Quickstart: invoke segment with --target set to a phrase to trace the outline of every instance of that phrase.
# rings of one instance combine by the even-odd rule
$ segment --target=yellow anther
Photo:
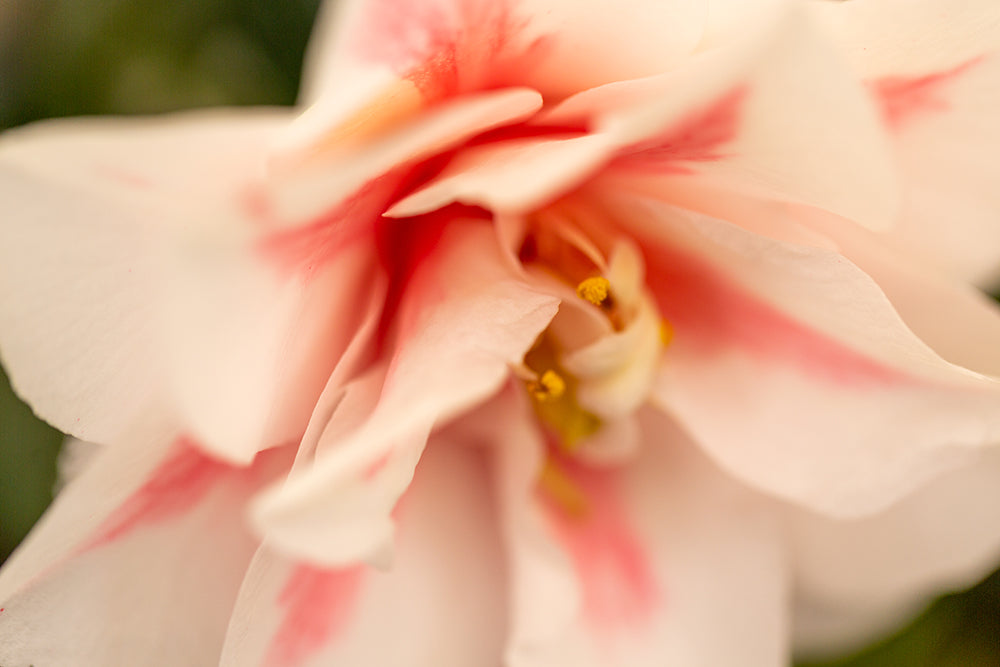
[[[552,369],[545,371],[538,380],[529,384],[529,390],[534,398],[540,402],[552,401],[560,398],[566,392],[566,384],[562,377]]]
[[[660,341],[664,347],[668,346],[672,341],[674,336],[674,330],[671,324],[667,320],[663,319],[660,324],[659,333]]]
[[[600,306],[604,304],[608,300],[610,293],[610,283],[606,278],[599,276],[588,278],[579,283],[576,289],[577,295],[581,298],[595,305]]]
[[[525,387],[531,398],[536,415],[554,436],[561,449],[567,453],[575,451],[581,442],[598,431],[603,426],[599,418],[581,407],[576,399],[576,379],[571,375],[562,375],[559,370],[556,346],[551,338],[543,335],[525,357],[524,362],[526,369],[549,369],[538,373],[535,379],[526,382]]]
[[[569,515],[575,517],[580,517],[586,514],[588,507],[587,499],[584,493],[580,488],[553,459],[549,458],[545,463],[539,478],[540,487],[547,497],[561,508]]]

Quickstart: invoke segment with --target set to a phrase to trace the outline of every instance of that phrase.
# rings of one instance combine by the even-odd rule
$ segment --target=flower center
[[[551,450],[539,482],[548,495],[573,514],[579,507],[579,493],[572,492],[570,479],[560,473],[560,461],[569,456],[589,462],[615,459],[638,444],[622,442],[637,430],[622,427],[646,401],[665,349],[672,337],[672,328],[659,314],[645,285],[644,264],[639,251],[629,239],[613,238],[598,243],[565,218],[543,213],[530,222],[523,238],[520,260],[531,278],[563,299],[560,311],[525,356],[521,374],[537,418],[547,435]],[[609,451],[621,447],[621,453]]]

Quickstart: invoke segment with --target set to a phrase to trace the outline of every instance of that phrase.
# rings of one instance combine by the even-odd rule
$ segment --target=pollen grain
[[[544,372],[537,381],[530,383],[529,390],[534,398],[540,402],[550,401],[559,399],[566,392],[566,384],[564,379],[557,373],[553,370],[549,369]]]
[[[610,296],[610,283],[606,278],[599,276],[587,278],[578,284],[576,291],[578,296],[583,299],[594,305],[601,306],[606,304]]]

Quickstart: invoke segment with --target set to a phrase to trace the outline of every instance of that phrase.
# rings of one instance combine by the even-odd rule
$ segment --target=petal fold
[[[538,487],[543,468],[544,445],[519,396],[507,394],[508,404],[483,411],[484,441],[493,444],[507,550],[511,565],[512,624],[505,662],[513,667],[626,664],[638,667],[671,664],[710,665],[774,665],[784,663],[786,624],[784,606],[785,568],[779,535],[753,496],[718,473],[670,421],[649,409],[642,414],[643,452],[626,466],[593,468],[563,463],[562,471],[586,502],[580,513],[569,513],[559,500]]]
[[[222,667],[300,667],[331,664],[407,665],[414,667],[463,667],[496,663],[503,639],[503,566],[495,516],[484,486],[489,484],[482,453],[458,441],[432,441],[416,470],[413,483],[401,502],[396,557],[391,570],[382,572],[361,564],[332,569],[291,561],[264,545],[256,556],[245,578],[232,618],[221,663]]]
[[[92,667],[120,664],[150,665],[211,664],[218,660],[226,627],[243,572],[257,545],[243,520],[242,511],[249,496],[289,466],[289,451],[264,455],[251,468],[237,469],[207,458],[183,439],[155,447],[140,457],[109,448],[102,451],[56,501],[53,508],[5,566],[0,577],[0,659],[5,664],[69,664]]]
[[[829,249],[797,245],[751,234],[734,225],[648,201],[637,208],[611,208],[610,217],[625,221],[647,251],[647,270],[662,313],[676,333],[666,355],[655,397],[707,451],[730,472],[762,489],[821,511],[845,517],[884,507],[930,478],[962,464],[1000,436],[1000,391],[996,380],[947,362],[911,332],[876,282],[840,254]]]
[[[366,558],[381,560],[392,543],[390,512],[409,483],[430,429],[465,411],[496,391],[556,312],[558,301],[513,279],[489,226],[473,222],[451,225],[408,286],[398,316],[398,343],[387,363],[358,382],[358,398],[349,411],[339,410],[349,426],[340,425],[337,413],[329,425],[314,466],[260,501],[255,514],[259,530],[284,551],[325,565],[338,565]]]

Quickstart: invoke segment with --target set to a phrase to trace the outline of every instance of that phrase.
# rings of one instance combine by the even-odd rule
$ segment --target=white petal
[[[342,252],[308,275],[286,275],[249,246],[194,242],[171,258],[173,279],[164,289],[165,335],[169,342],[169,366],[175,394],[190,431],[212,452],[237,462],[246,462],[260,449],[300,439],[319,396],[339,357],[351,341],[364,312],[363,303],[375,277],[373,249],[359,244]]]
[[[626,220],[646,252],[650,288],[657,294],[661,312],[674,327],[675,337],[666,354],[657,397],[707,451],[731,472],[770,492],[826,512],[847,516],[881,507],[930,478],[966,461],[977,449],[1000,438],[1000,395],[996,381],[944,361],[907,328],[877,284],[842,256],[827,249],[784,243],[754,235],[727,223],[647,202],[646,206],[613,208],[615,219]]]
[[[1000,122],[994,113],[1000,103],[1000,53],[945,71],[940,81],[930,80],[926,87],[939,89],[930,93],[932,107],[925,112],[915,111],[913,119],[901,121],[895,137],[906,184],[904,206],[899,225],[892,230],[892,236],[899,245],[924,257],[929,265],[938,265],[958,278],[986,286],[993,286],[1000,277],[1000,231],[996,222],[1000,214],[1000,194],[996,187],[998,172],[995,157],[1000,149]],[[1000,45],[1000,32],[998,28],[996,40]]]
[[[248,572],[235,609],[221,664],[225,667],[267,666],[302,667],[333,664],[354,665],[405,665],[409,667],[464,667],[496,664],[504,634],[503,569],[502,556],[481,453],[454,441],[434,441],[418,465],[413,484],[398,510],[399,532],[394,566],[385,573],[360,564],[337,572],[290,561],[264,546]]]
[[[408,286],[398,315],[399,339],[382,387],[381,377],[368,378],[362,401],[370,412],[363,423],[348,433],[331,423],[332,435],[312,469],[262,500],[255,513],[260,529],[284,551],[321,563],[337,565],[382,553],[391,541],[390,511],[409,482],[430,428],[467,410],[497,390],[508,375],[509,364],[517,364],[556,312],[557,301],[512,280],[491,228],[471,221],[462,224],[454,222]]]
[[[928,265],[899,248],[883,235],[861,230],[834,217],[815,211],[797,211],[796,216],[834,241],[842,254],[868,274],[879,286],[908,327],[944,359],[984,375],[1000,377],[1000,347],[995,342],[1000,339],[1000,304],[968,284]]]
[[[205,448],[235,461],[248,462],[257,450],[300,436],[318,393],[349,336],[356,293],[368,282],[373,255],[362,247],[346,252],[303,275],[288,276],[282,261],[261,238],[272,232],[252,200],[265,174],[268,143],[288,119],[286,112],[231,113],[152,120],[72,121],[40,125],[7,135],[0,146],[1,183],[12,214],[0,226],[0,285],[5,298],[0,317],[0,344],[15,386],[43,417],[76,436],[101,443],[124,442],[123,432],[135,433],[162,423],[183,423]]]
[[[1000,535],[989,527],[1000,524],[1000,450],[992,449],[970,465],[939,478],[880,513],[860,520],[834,520],[793,509],[788,512],[789,530],[800,606],[823,610],[826,617],[820,625],[817,614],[796,633],[799,648],[814,651],[861,644],[877,637],[878,631],[906,619],[940,591],[968,587],[993,570],[1000,558]],[[865,623],[845,624],[853,616],[864,619]]]
[[[235,469],[206,458],[188,446],[129,460],[116,449],[106,449],[56,502],[53,508],[3,570],[0,621],[0,660],[5,664],[71,664],[80,666],[210,664],[218,659],[228,619],[244,570],[257,545],[242,520],[242,511],[250,494],[289,464],[289,452],[264,457],[251,469]]]
[[[863,84],[798,3],[769,3],[728,43],[706,51],[661,79],[659,95],[649,96],[656,87],[641,81],[646,103],[633,102],[605,115],[602,125],[607,131],[631,135],[633,140],[616,163],[624,185],[633,178],[648,188],[683,190],[687,181],[779,201],[801,202],[834,211],[868,227],[885,228],[893,223],[898,204],[898,182],[889,142],[876,108]]]
[[[871,86],[892,128],[906,186],[904,209],[894,236],[900,245],[923,255],[928,263],[937,264],[960,278],[990,285],[1000,278],[1000,233],[995,221],[1000,213],[1000,196],[996,190],[996,155],[1000,147],[1000,125],[995,112],[1000,100],[1000,6],[989,0],[942,1],[938,0],[875,0],[870,2],[814,3],[811,9],[822,17]],[[882,28],[888,20],[894,27],[889,33]]]
[[[812,3],[807,7],[823,24],[858,69],[868,78],[897,74],[920,74],[957,64],[998,48],[997,36],[1000,29],[1000,7],[990,0],[868,0],[864,2]],[[883,28],[891,22],[893,31],[887,31]]]
[[[14,387],[42,418],[64,431],[94,442],[117,443],[134,422],[169,422],[173,416],[157,302],[164,279],[159,262],[165,226],[172,212],[235,184],[245,172],[261,142],[284,120],[285,114],[218,115],[159,122],[78,120],[46,123],[7,133],[0,142],[0,192],[7,208],[0,229],[0,348]]]
[[[720,475],[668,419],[649,411],[643,417],[643,453],[625,469],[601,468],[571,474],[590,501],[590,514],[579,518],[560,517],[559,504],[541,501],[537,486],[543,445],[525,405],[522,413],[497,414],[491,419],[512,577],[513,619],[506,664],[516,667],[591,665],[776,665],[784,662],[786,649],[785,569],[779,536],[753,497]]]

